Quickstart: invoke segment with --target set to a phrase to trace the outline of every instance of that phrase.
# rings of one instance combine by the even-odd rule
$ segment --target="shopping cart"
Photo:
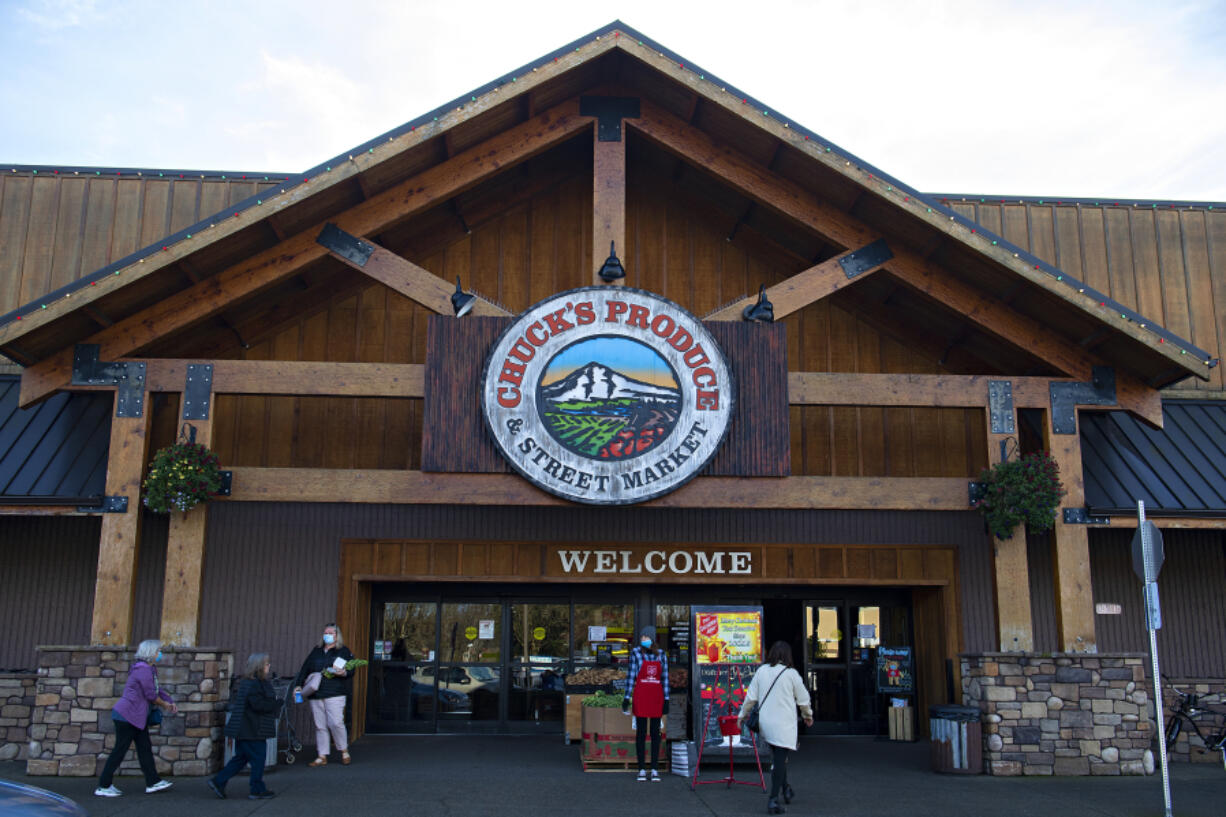
[[[298,738],[292,723],[290,706],[293,694],[292,690],[293,678],[289,677],[282,678],[274,676],[271,682],[280,705],[277,714],[277,747],[287,765],[292,765],[295,761],[298,753],[302,751],[303,745]]]

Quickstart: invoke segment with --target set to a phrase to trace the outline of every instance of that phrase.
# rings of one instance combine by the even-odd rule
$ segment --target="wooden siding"
[[[218,176],[177,178],[159,177],[158,171],[145,171],[141,177],[129,170],[122,175],[64,171],[60,173],[5,172],[0,178],[0,314],[4,314],[91,273],[275,184],[242,177],[242,173],[224,180]]]
[[[213,442],[223,461],[230,465],[359,468],[420,468],[423,401],[404,399],[281,397],[242,397],[219,395]],[[805,406],[790,408],[792,475],[924,477],[973,477],[986,463],[982,410],[962,409]],[[561,289],[589,284],[584,268],[590,224],[590,180],[566,180],[481,225],[445,249],[425,257],[405,256],[449,281],[460,275],[466,289],[472,289],[517,312]],[[633,186],[628,193],[626,283],[662,294],[700,316],[799,271],[799,262],[751,256],[716,232],[696,205],[653,196]],[[246,339],[250,349],[234,344],[218,356],[260,359],[425,363],[428,311],[381,285],[373,285],[345,294]],[[823,300],[783,320],[788,368],[793,371],[941,373],[943,369],[913,345],[840,305]]]
[[[1226,209],[1181,209],[1131,205],[1127,202],[1104,204],[981,201],[968,195],[965,200],[950,199],[949,207],[1055,266],[1219,358],[1226,352]],[[1225,388],[1222,365],[1212,370],[1207,383],[1189,378],[1172,388],[1199,393],[1221,392]]]
[[[1226,676],[1226,643],[1221,636],[1226,630],[1226,535],[1222,531],[1163,530],[1165,561],[1158,580],[1164,626],[1158,631],[1158,650],[1163,673],[1174,678],[1221,678]],[[1149,652],[1142,584],[1133,571],[1130,546],[1133,530],[1090,530],[1090,550],[1094,602],[1121,604],[1122,615],[1095,615],[1099,647],[1103,652]]]

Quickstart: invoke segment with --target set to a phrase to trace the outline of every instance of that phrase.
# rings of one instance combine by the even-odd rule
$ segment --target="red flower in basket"
[[[620,748],[617,750],[617,754],[624,757],[627,753],[627,749],[625,748]]]

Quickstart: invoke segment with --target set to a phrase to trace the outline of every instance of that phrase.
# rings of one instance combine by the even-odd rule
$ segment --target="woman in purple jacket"
[[[154,706],[177,714],[177,706],[165,690],[159,688],[154,664],[161,659],[161,642],[157,640],[145,640],[140,643],[121,697],[111,711],[115,729],[115,744],[101,774],[95,796],[116,797],[123,793],[113,785],[113,776],[126,754],[130,744],[135,742],[140,765],[145,777],[147,794],[168,789],[173,784],[160,778],[155,767],[148,729],[151,710]]]

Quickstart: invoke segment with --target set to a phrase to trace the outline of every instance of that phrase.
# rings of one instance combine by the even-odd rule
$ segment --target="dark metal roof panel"
[[[1144,501],[1149,515],[1226,516],[1226,403],[1207,401],[1163,401],[1164,429],[1153,429],[1122,411],[1082,414],[1081,431],[1086,500],[1092,513],[1105,514],[1135,511],[1137,499]]]
[[[103,496],[109,444],[112,396],[109,392],[87,393],[60,392],[39,404],[26,409],[18,408],[19,377],[0,377],[0,501],[9,503],[25,501],[35,505],[47,501]]]

